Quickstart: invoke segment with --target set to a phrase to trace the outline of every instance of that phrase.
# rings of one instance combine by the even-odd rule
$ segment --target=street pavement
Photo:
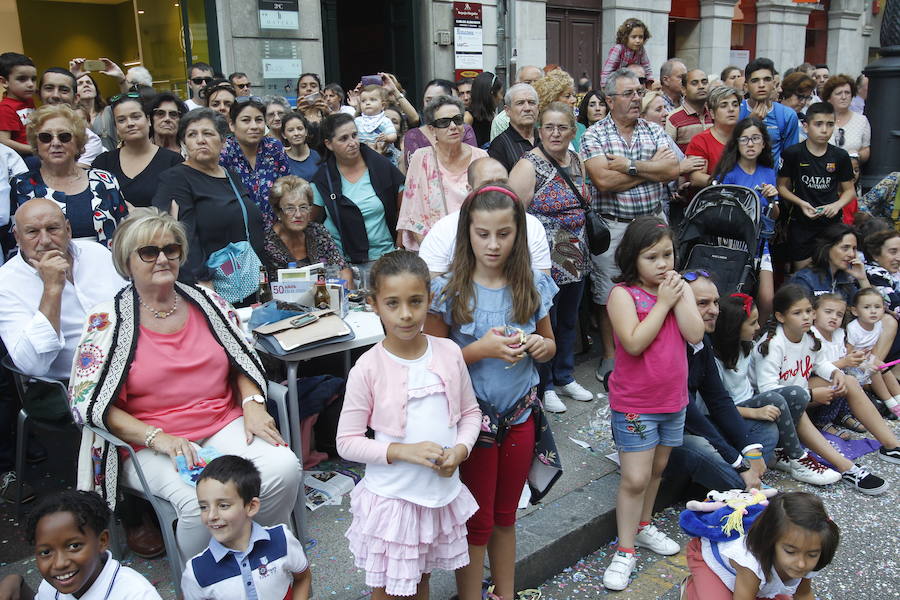
[[[614,451],[609,429],[606,396],[584,403],[564,398],[569,412],[549,416],[565,471],[556,486],[540,504],[518,512],[517,582],[520,588],[538,587],[546,600],[584,600],[606,596],[601,581],[614,541],[614,500],[618,476],[615,464],[604,456]],[[842,482],[822,489],[798,483],[778,472],[767,473],[764,483],[782,489],[802,489],[820,494],[842,531],[842,542],[834,563],[822,572],[813,588],[821,600],[867,599],[880,600],[900,598],[900,579],[896,573],[900,532],[897,528],[900,469],[871,455],[859,460],[894,485],[883,497],[864,497]],[[354,567],[343,534],[350,522],[347,500],[340,506],[327,506],[309,515],[309,557],[313,571],[314,597],[338,600],[357,600],[367,597],[363,573]],[[632,599],[678,599],[678,586],[686,573],[683,553],[665,559],[643,550],[633,581],[627,590],[610,595]],[[0,577],[10,572],[22,573],[34,586],[40,581],[30,551],[13,519],[11,506],[0,506]],[[76,446],[74,438],[64,452],[53,452],[50,460],[29,470],[29,479],[42,495],[71,485],[70,464]],[[167,600],[175,597],[165,559],[148,561],[126,557],[123,562],[145,575]],[[597,356],[579,355],[576,361],[576,379],[591,391],[604,392],[594,377]],[[660,528],[684,545],[688,538],[678,530],[677,520],[681,505],[663,509],[654,520]],[[447,600],[454,590],[452,574],[436,572],[432,579],[432,599]],[[341,467],[362,473],[360,467],[342,463]],[[893,422],[894,430],[900,432],[897,422]]]

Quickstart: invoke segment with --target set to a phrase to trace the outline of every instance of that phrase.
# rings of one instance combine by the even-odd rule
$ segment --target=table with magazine
[[[300,363],[318,357],[340,353],[342,357],[345,377],[350,369],[350,351],[356,348],[369,346],[377,343],[384,338],[383,328],[377,314],[365,311],[349,311],[343,321],[351,331],[351,335],[339,337],[337,342],[306,344],[298,346],[296,350],[289,350],[285,353],[275,353],[257,340],[256,349],[260,352],[284,362],[286,366],[288,396],[289,426],[292,449],[302,462],[302,450],[297,383]],[[301,342],[304,340],[297,340],[293,343]]]

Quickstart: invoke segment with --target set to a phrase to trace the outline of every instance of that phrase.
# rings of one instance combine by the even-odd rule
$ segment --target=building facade
[[[653,34],[646,47],[655,70],[670,55],[715,74],[730,63],[741,67],[756,56],[768,56],[781,71],[804,62],[827,63],[833,73],[857,74],[876,53],[883,0],[591,0],[490,0],[469,3],[437,0],[0,0],[0,38],[5,41],[3,50],[22,51],[34,58],[39,68],[66,66],[70,57],[109,57],[126,67],[141,63],[153,73],[156,87],[185,93],[186,65],[196,61],[210,62],[220,72],[246,71],[254,85],[254,93],[292,96],[298,73],[312,72],[352,88],[361,76],[384,71],[395,73],[406,88],[417,93],[425,82],[436,77],[453,78],[459,68],[482,68],[510,81],[519,65],[559,64],[577,78],[584,75],[595,82],[619,24],[630,16],[642,19]],[[96,77],[105,96],[116,92],[110,81]]]

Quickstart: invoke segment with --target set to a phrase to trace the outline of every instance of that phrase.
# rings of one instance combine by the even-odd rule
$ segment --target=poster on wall
[[[454,38],[454,63],[456,79],[467,77],[475,77],[483,71],[483,21],[482,4],[475,2],[457,2],[453,2]]]
[[[730,57],[729,64],[737,67],[743,70],[750,61],[750,51],[741,49],[732,49],[730,52]]]
[[[259,0],[258,5],[260,29],[278,29],[295,30],[299,28],[299,0]]]

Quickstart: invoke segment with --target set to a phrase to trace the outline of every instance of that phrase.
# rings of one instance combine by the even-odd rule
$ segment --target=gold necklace
[[[172,307],[169,311],[164,312],[155,310],[149,306],[139,297],[139,303],[145,308],[149,311],[158,319],[164,319],[172,315],[176,311],[178,303],[178,295],[176,292],[174,301]]]

